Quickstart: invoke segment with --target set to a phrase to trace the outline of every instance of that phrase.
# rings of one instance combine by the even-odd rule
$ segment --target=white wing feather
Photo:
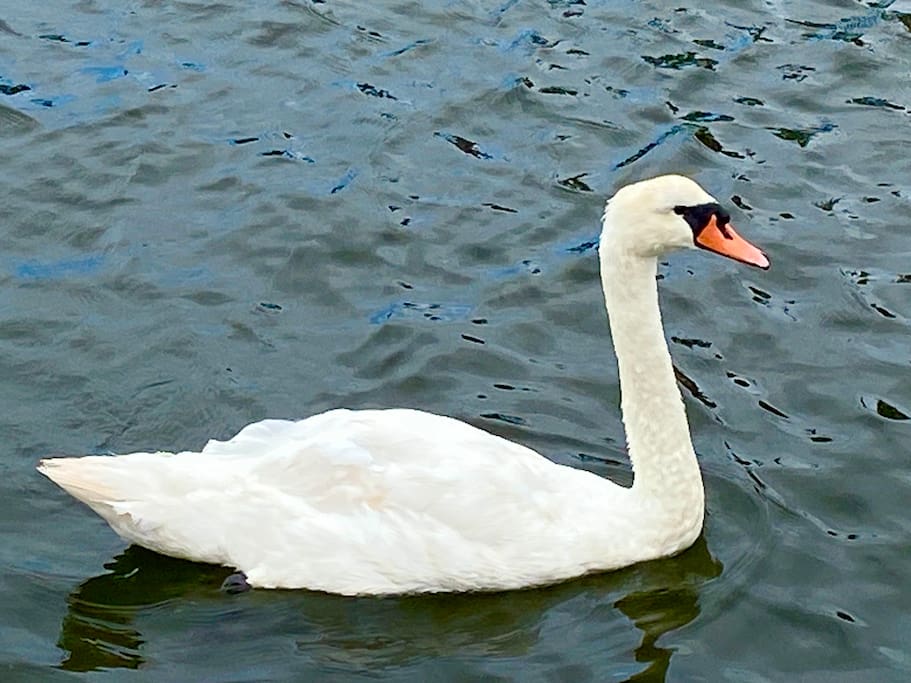
[[[532,450],[453,419],[415,410],[396,409],[369,411],[334,410],[300,421],[266,420],[248,426],[228,441],[209,441],[200,453],[147,453],[44,460],[39,470],[98,513],[124,538],[168,555],[233,566],[245,572],[251,584],[264,587],[307,588],[350,594],[509,588],[551,582],[617,561],[617,549],[580,539],[600,525],[602,542],[608,520],[590,518],[610,497],[615,511],[628,491],[592,474],[554,464]]]

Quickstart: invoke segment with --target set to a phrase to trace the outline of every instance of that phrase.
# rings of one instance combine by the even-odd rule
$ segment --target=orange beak
[[[695,240],[697,246],[758,268],[766,269],[770,268],[770,261],[764,252],[743,238],[739,236],[729,223],[722,228],[718,226],[716,217],[714,213],[707,224],[699,233]]]

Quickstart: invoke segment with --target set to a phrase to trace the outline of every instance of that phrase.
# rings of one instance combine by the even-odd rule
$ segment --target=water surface
[[[905,681],[911,676],[910,574],[911,244],[908,233],[911,162],[911,6],[906,2],[632,2],[367,3],[315,1],[269,3],[117,3],[100,0],[65,6],[0,2],[0,515],[0,664],[3,680],[452,680]],[[709,512],[703,538],[680,557],[548,588],[498,595],[353,600],[303,592],[218,593],[227,570],[176,561],[125,545],[97,518],[33,471],[41,455],[193,449],[264,417],[299,418],[332,407],[410,406],[452,415],[538,449],[556,461],[629,482],[618,407],[619,389],[597,277],[596,238],[604,198],[623,183],[668,171],[692,175],[730,208],[740,231],[769,251],[774,268],[766,274],[696,252],[671,255],[660,268],[663,313],[706,482]]]

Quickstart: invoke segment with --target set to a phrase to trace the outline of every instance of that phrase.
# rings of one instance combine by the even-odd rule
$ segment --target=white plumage
[[[622,188],[607,205],[601,249],[602,278],[620,370],[623,413],[636,480],[628,489],[590,473],[556,464],[527,448],[454,419],[415,410],[334,410],[299,421],[266,420],[247,426],[229,441],[211,441],[199,452],[138,454],[43,459],[38,470],[98,513],[123,538],[166,555],[239,568],[252,586],[312,589],[345,594],[368,594],[511,589],[548,583],[676,553],[690,545],[700,533],[704,511],[703,488],[661,326],[655,280],[655,249],[694,245],[695,230],[675,208],[711,204],[715,201],[692,181],[678,176],[665,176]],[[753,253],[712,249],[762,267],[769,265]]]

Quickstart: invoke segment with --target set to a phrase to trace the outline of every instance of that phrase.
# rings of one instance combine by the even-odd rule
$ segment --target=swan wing
[[[341,409],[297,421],[267,420],[249,425],[228,441],[209,441],[200,453],[138,453],[115,457],[95,456],[42,461],[41,471],[100,514],[124,538],[169,555],[234,566],[244,571],[255,586],[304,587],[343,593],[382,593],[515,587],[554,580],[580,572],[578,557],[560,557],[560,547],[580,549],[572,519],[582,501],[624,490],[592,474],[557,465],[532,450],[452,418],[406,409],[351,411]]]

